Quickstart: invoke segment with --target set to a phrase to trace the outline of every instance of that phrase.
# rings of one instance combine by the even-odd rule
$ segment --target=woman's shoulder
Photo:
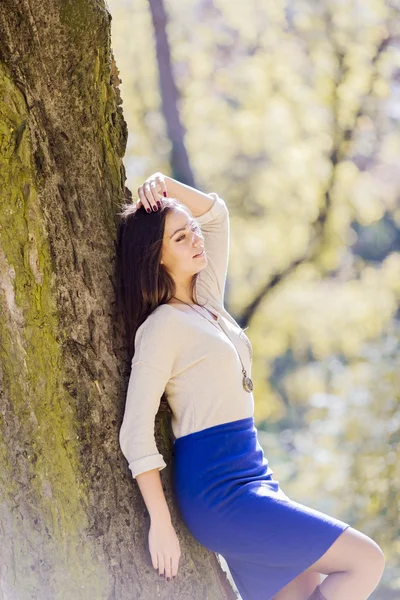
[[[135,336],[135,343],[140,345],[144,344],[152,346],[157,345],[161,345],[171,350],[179,338],[179,333],[182,328],[177,326],[175,311],[172,308],[168,309],[163,305],[159,305],[150,313],[137,329]]]
[[[171,328],[176,319],[176,309],[168,304],[160,304],[149,314],[143,322],[140,327],[144,329],[152,328],[159,326],[167,330]]]

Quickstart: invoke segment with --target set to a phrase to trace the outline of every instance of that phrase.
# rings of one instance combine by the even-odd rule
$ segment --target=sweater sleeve
[[[174,349],[171,336],[169,334],[170,324],[162,322],[162,327],[156,319],[152,320],[151,315],[137,330],[135,340],[135,353],[133,357],[126,398],[125,412],[119,435],[119,441],[121,449],[128,462],[133,478],[139,474],[155,468],[161,470],[167,466],[156,445],[154,430],[155,424],[155,417],[158,411],[161,397],[171,376],[174,356]]]
[[[202,215],[196,217],[196,221],[200,224],[204,238],[204,242],[208,263],[206,267],[200,271],[196,283],[196,289],[199,295],[206,299],[217,301],[217,303],[223,306],[226,279],[227,275],[229,255],[229,248],[230,228],[228,207],[223,199],[219,197],[217,193],[212,192],[208,195],[214,198],[214,202],[210,209]]]

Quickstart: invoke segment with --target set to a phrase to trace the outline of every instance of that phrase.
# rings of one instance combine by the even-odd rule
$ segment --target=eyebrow
[[[195,223],[194,222],[194,220],[189,220],[184,227],[182,227],[178,229],[171,235],[169,239],[171,239],[174,235],[180,231],[182,231],[186,229],[187,225]]]

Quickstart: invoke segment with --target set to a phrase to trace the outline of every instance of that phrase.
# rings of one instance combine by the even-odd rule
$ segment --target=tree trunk
[[[214,599],[235,597],[215,555],[195,542],[179,518],[170,489],[171,435],[167,414],[158,414],[157,438],[169,466],[161,473],[176,530],[181,540],[182,556],[176,581],[165,582],[151,564],[147,539],[149,518],[137,484],[132,478],[118,443],[129,370],[125,341],[114,320],[114,264],[117,221],[115,214],[126,194],[123,160],[127,135],[118,88],[118,74],[110,47],[110,17],[102,0],[2,0],[0,6],[0,465],[0,598],[8,600],[80,600],[169,598]]]

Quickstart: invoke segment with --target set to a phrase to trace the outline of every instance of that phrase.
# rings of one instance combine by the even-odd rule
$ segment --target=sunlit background
[[[164,3],[141,0],[107,0],[112,17],[113,50],[118,65],[124,115],[130,130],[126,155],[127,184],[135,198],[139,184],[157,170],[206,192],[215,191],[228,203],[231,221],[230,260],[225,305],[253,341],[253,373],[258,436],[275,475],[284,491],[294,499],[344,520],[379,542],[387,561],[383,579],[371,598],[381,600],[400,598],[400,409],[400,201],[400,1],[350,0],[293,1],[169,0]]]

